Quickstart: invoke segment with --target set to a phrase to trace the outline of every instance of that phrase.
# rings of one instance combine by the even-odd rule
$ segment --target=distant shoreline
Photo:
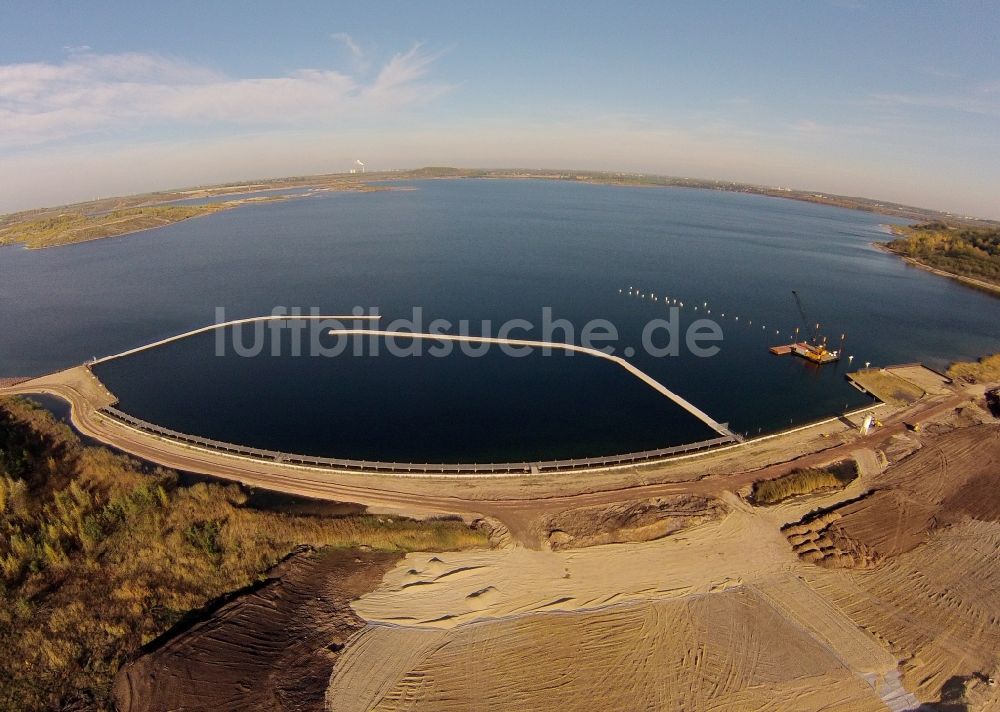
[[[413,170],[391,171],[363,174],[333,174],[251,181],[204,187],[179,189],[95,200],[68,205],[22,211],[0,216],[0,245],[23,243],[30,249],[52,247],[144,232],[188,219],[197,215],[165,219],[162,223],[119,232],[111,231],[78,239],[56,235],[46,236],[44,243],[28,234],[36,225],[68,218],[94,223],[91,228],[99,231],[101,215],[129,210],[154,210],[171,207],[178,200],[233,196],[249,196],[211,205],[215,208],[204,212],[216,212],[251,203],[295,199],[296,195],[258,198],[255,193],[298,188],[320,192],[363,192],[406,189],[398,186],[372,185],[377,182],[437,179],[489,179],[552,180],[593,185],[609,185],[638,188],[664,188],[677,187],[740,193],[785,199],[884,215],[915,221],[946,220],[953,223],[973,225],[1000,225],[1000,222],[959,216],[948,213],[870,199],[787,188],[779,188],[732,182],[629,173],[543,169],[466,169],[430,167]]]

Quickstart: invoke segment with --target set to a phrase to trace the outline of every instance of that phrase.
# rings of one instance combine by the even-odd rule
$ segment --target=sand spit
[[[348,606],[350,600],[376,584],[384,572],[398,559],[398,555],[366,551],[328,550],[317,552],[307,550],[292,556],[270,572],[268,582],[252,591],[238,596],[186,630],[167,632],[166,637],[153,643],[146,654],[122,668],[115,685],[116,704],[120,712],[151,712],[159,710],[291,710],[322,709],[324,694],[332,670],[347,639],[365,625]]]

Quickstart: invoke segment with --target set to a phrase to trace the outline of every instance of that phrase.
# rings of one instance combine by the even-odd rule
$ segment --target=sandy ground
[[[414,628],[370,627],[344,656],[328,693],[328,710],[533,710],[658,709],[883,710],[875,690],[852,675],[835,655],[814,643],[809,634],[784,617],[758,591],[743,587],[716,594],[594,610],[570,615],[550,613],[493,619],[443,632]],[[407,650],[402,666],[384,665],[373,671],[369,661],[392,660],[391,650]]]
[[[622,470],[489,480],[428,480],[323,472],[208,454],[125,430],[94,415],[94,405],[112,397],[83,369],[39,383],[20,384],[4,391],[46,390],[68,398],[81,431],[163,464],[289,491],[417,514],[453,512],[486,519],[497,549],[407,556],[377,581],[369,580],[349,609],[354,633],[333,635],[338,651],[322,704],[328,710],[618,709],[763,710],[910,710],[945,699],[975,709],[1000,709],[998,686],[989,684],[1000,672],[1000,425],[974,402],[981,394],[952,388],[920,371],[908,381],[924,393],[915,403],[880,410],[883,427],[862,438],[855,422],[840,421],[694,458]],[[859,477],[843,490],[794,498],[772,507],[753,507],[741,496],[754,481],[850,458],[858,464]],[[197,678],[217,649],[188,632],[135,675],[134,689],[181,689],[180,680]],[[237,629],[256,631],[262,623],[236,615]]]
[[[492,692],[483,702],[496,709],[585,709],[608,687],[623,709],[882,709],[874,682],[897,672],[897,660],[839,610],[822,600],[802,581],[799,564],[777,525],[730,494],[727,517],[655,541],[563,551],[510,550],[409,556],[387,574],[381,586],[352,604],[360,617],[370,621],[335,672],[328,697],[328,709],[473,709],[476,695]],[[385,669],[383,679],[354,658],[377,659],[411,645],[411,639],[428,643],[419,660],[408,660],[402,669]],[[474,653],[475,664],[458,665],[453,656]],[[561,682],[554,698],[553,679]]]
[[[354,638],[335,670],[326,700],[329,710],[591,709],[597,700],[615,700],[619,709],[745,709],[749,710],[878,709],[908,710],[942,699],[942,689],[978,676],[995,679],[1000,668],[1000,426],[980,410],[968,409],[940,417],[931,433],[910,436],[910,448],[886,441],[901,459],[891,464],[885,449],[854,449],[861,476],[842,492],[798,498],[774,507],[753,508],[733,492],[722,496],[727,514],[651,541],[553,550],[510,549],[450,554],[411,554],[387,574],[380,586],[351,605],[369,625]],[[869,553],[867,560],[846,557],[833,567],[814,564],[791,544],[793,530],[839,509],[840,534],[820,544],[834,551],[837,540]],[[984,682],[977,687],[977,710],[1000,704],[997,689]],[[599,528],[602,512],[591,517]]]

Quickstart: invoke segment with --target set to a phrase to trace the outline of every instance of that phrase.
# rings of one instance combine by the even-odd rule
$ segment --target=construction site
[[[591,708],[595,696],[613,694],[623,708],[909,710],[956,695],[972,709],[997,709],[1000,632],[997,621],[1000,517],[993,470],[1000,459],[1000,425],[989,410],[987,384],[957,383],[918,364],[851,373],[852,382],[884,401],[874,409],[701,453],[605,469],[453,479],[446,475],[350,473],[218,452],[133,428],[98,412],[109,396],[85,368],[7,386],[2,394],[50,393],[71,401],[74,424],[81,432],[152,462],[294,494],[362,504],[369,511],[423,517],[458,516],[489,533],[489,550],[414,554],[379,564],[386,571],[332,606],[327,626],[337,641],[324,703],[331,710]],[[275,604],[243,598],[122,669],[116,690],[121,710],[147,710],[150,698],[185,707],[208,694],[227,699],[244,683],[225,672],[268,656],[254,644],[233,647],[225,641],[267,622],[249,614],[257,605],[295,606],[277,583]],[[289,585],[339,587],[336,579],[301,577],[320,561],[304,555],[285,564]],[[758,483],[789,480],[791,496],[765,506],[751,496]],[[839,483],[804,474],[840,471],[847,462],[856,475]],[[615,675],[624,664],[636,674]]]

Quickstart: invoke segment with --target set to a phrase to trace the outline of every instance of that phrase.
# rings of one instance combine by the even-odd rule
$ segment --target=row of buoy
[[[665,305],[672,306],[684,307],[685,303],[679,299],[670,297],[667,295],[658,295],[654,292],[645,292],[639,289],[631,286],[627,288],[620,288],[618,293],[628,296],[651,300],[649,301],[658,302],[662,301]],[[712,315],[713,311],[706,300],[700,306],[696,304],[691,305],[693,311],[700,312],[708,315]],[[716,315],[720,318],[726,318],[726,312],[716,309]],[[753,325],[753,319],[746,319],[742,322],[749,327]],[[739,315],[730,315],[734,321],[740,321]],[[761,330],[767,332],[767,326],[761,323]],[[781,335],[781,329],[775,329],[775,334]],[[789,337],[794,339],[794,334],[790,334]]]
[[[659,295],[653,291],[644,291],[636,287],[630,286],[626,288],[619,288],[617,292],[625,296],[647,300],[657,303],[661,302],[668,306],[685,307],[685,302],[665,294]],[[693,311],[709,315],[713,313],[707,301],[703,301],[701,305],[689,304]],[[799,338],[799,329],[788,334],[788,338],[793,340]],[[716,309],[716,315],[720,318],[726,318],[726,312]],[[752,319],[744,319],[742,323],[749,327],[754,323]],[[739,322],[741,318],[737,315],[730,315],[734,322]],[[765,324],[761,324],[761,330],[766,333],[770,332]],[[848,355],[847,359],[849,364],[853,363],[854,355]],[[775,329],[774,334],[780,336],[782,333],[780,329]],[[866,360],[864,368],[870,368],[871,362]]]

